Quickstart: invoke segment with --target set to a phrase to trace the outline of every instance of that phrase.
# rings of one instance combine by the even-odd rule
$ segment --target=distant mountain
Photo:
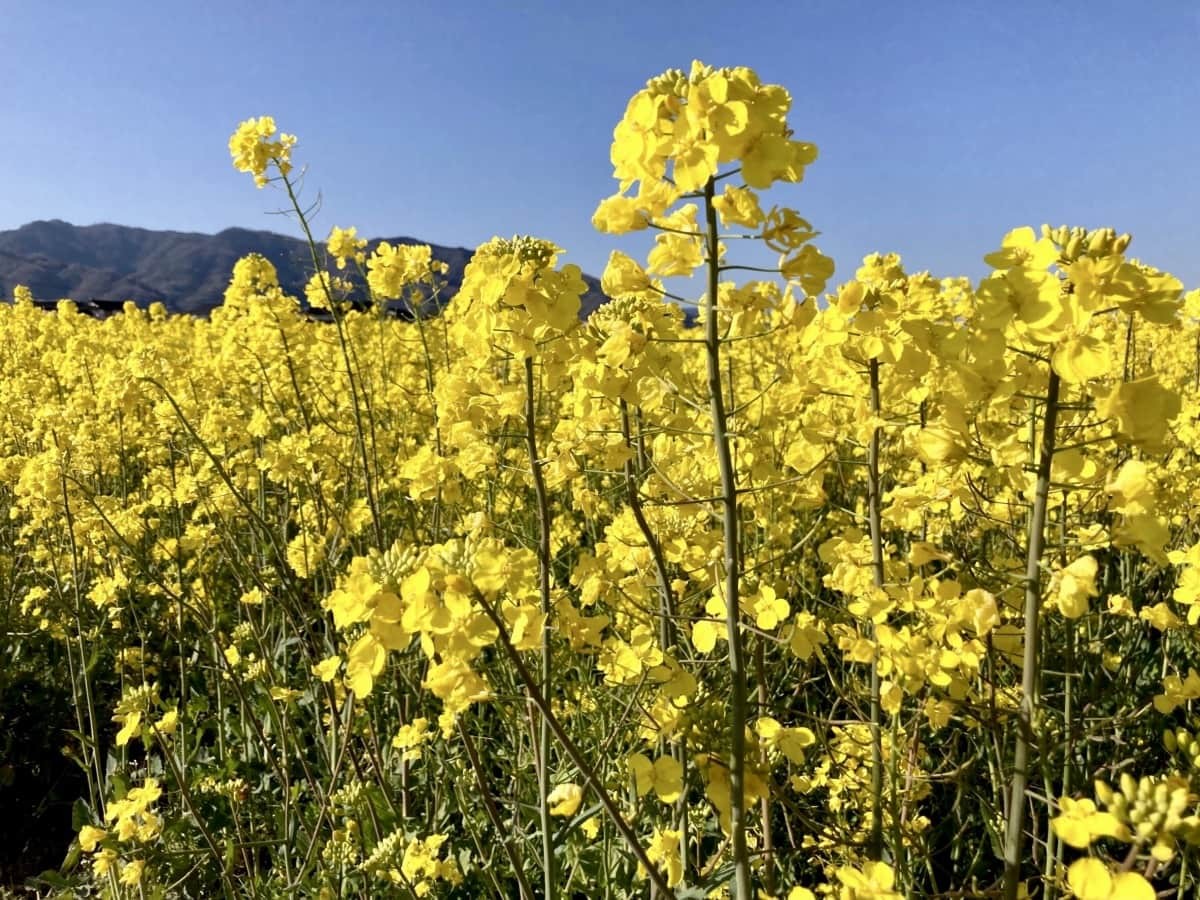
[[[112,301],[132,300],[142,306],[161,300],[170,311],[202,315],[221,304],[235,261],[250,253],[260,253],[274,264],[285,292],[300,297],[312,270],[309,247],[301,240],[266,231],[230,228],[215,234],[152,230],[112,224],[77,226],[60,220],[34,221],[14,230],[0,231],[0,297],[10,299],[15,285],[26,285],[38,300],[73,299],[80,302],[96,299]],[[434,258],[448,263],[449,297],[460,287],[464,270],[473,252],[465,248],[432,245]],[[584,300],[584,315],[606,300],[595,277],[585,276],[590,289]],[[406,236],[371,240],[370,249],[382,240],[395,244],[426,243]]]

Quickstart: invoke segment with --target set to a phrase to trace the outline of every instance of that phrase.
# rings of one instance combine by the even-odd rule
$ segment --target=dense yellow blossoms
[[[313,322],[261,256],[238,262],[221,306],[204,320],[131,307],[106,321],[34,308],[23,290],[0,311],[0,492],[5,504],[0,570],[13,586],[22,634],[67,653],[80,713],[68,749],[90,778],[75,826],[92,881],[112,897],[184,884],[194,894],[467,896],[608,895],[725,896],[740,852],[759,897],[871,899],[987,891],[1001,882],[1018,744],[1038,787],[1019,792],[1017,887],[1093,897],[1150,897],[1157,886],[1193,891],[1198,849],[1200,650],[1200,294],[1128,254],[1131,238],[1106,229],[1020,227],[1001,237],[981,282],[907,272],[895,254],[873,254],[837,286],[810,222],[766,193],[802,180],[817,148],[792,136],[790,94],[746,69],[694,66],[655,77],[630,100],[611,147],[618,192],[600,203],[593,221],[604,232],[653,231],[644,261],[614,250],[600,282],[612,300],[582,322],[583,275],[549,239],[497,237],[477,249],[454,296],[443,296],[445,268],[425,245],[368,247],[353,227],[333,227],[303,300],[334,318]],[[235,165],[263,184],[289,178],[294,141],[268,117],[243,122],[229,143]],[[749,282],[730,279],[744,239],[758,240],[778,262]],[[676,278],[695,274],[695,320],[670,301]],[[377,314],[393,300],[420,311],[410,322]],[[731,714],[738,678],[746,692],[740,721]],[[343,302],[356,293],[374,301],[364,313]]]
[[[265,187],[269,179],[267,175],[268,168],[274,164],[282,177],[291,172],[290,153],[296,142],[295,135],[280,133],[277,139],[271,140],[277,132],[273,117],[262,116],[244,121],[230,139],[229,146],[235,167],[240,171],[252,174],[258,188]]]

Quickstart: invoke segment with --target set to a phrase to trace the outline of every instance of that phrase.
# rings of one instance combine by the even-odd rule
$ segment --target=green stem
[[[82,576],[80,558],[75,536],[73,515],[71,509],[65,473],[67,462],[66,457],[61,461],[60,482],[63,498],[65,529],[71,552],[71,581],[75,614],[75,634],[79,655],[79,670],[87,712],[88,741],[83,741],[80,749],[86,762],[90,756],[91,767],[87,770],[90,800],[93,810],[102,812],[100,804],[104,802],[105,773],[99,758],[99,737],[97,727],[97,719],[83,631],[83,612],[81,592]],[[76,712],[78,718],[79,708],[76,695]],[[72,649],[68,643],[68,658]],[[74,682],[71,688],[74,694],[75,687]],[[81,724],[80,732],[83,737],[83,728]]]
[[[363,469],[365,495],[371,515],[376,545],[382,551],[385,547],[381,516],[374,488],[374,483],[366,439],[363,412],[361,408],[355,367],[352,362],[340,311],[330,288],[326,273],[318,256],[317,245],[306,217],[300,206],[290,179],[285,175],[280,175],[290,201],[303,230],[309,248],[311,260],[332,314],[350,390],[354,418],[356,443]]]
[[[731,686],[729,707],[730,751],[730,838],[734,867],[730,888],[732,900],[749,900],[752,896],[750,859],[746,837],[745,774],[747,703],[747,679],[740,623],[739,591],[738,514],[736,479],[729,438],[720,362],[721,341],[718,326],[717,301],[720,271],[717,214],[714,204],[715,182],[711,176],[705,186],[707,292],[705,300],[705,343],[712,433],[719,471],[723,520],[726,619]]]
[[[526,414],[526,441],[536,499],[539,529],[538,552],[539,584],[541,607],[544,617],[541,647],[541,693],[550,697],[552,670],[550,635],[551,589],[551,518],[548,494],[539,458],[536,434],[536,413],[534,363],[531,357],[525,357]],[[553,830],[548,801],[550,790],[550,746],[551,732],[546,718],[544,714],[539,718],[538,739],[538,765],[537,769],[542,840],[542,857],[544,880],[544,897],[557,897]]]
[[[646,518],[637,483],[637,468],[634,461],[638,457],[645,469],[645,450],[643,437],[640,430],[636,446],[633,439],[627,402],[622,398],[619,402],[622,432],[626,445],[631,452],[624,465],[624,473],[627,497],[632,512],[653,559],[657,586],[660,598],[660,641],[662,652],[673,656],[677,653],[675,624],[676,615],[667,562],[660,542]],[[687,849],[689,839],[687,793],[685,788],[676,805],[676,823],[680,832],[681,860],[683,868],[682,883],[687,883],[688,858]],[[677,738],[670,742],[671,753],[681,767],[683,785],[687,780],[687,757],[685,741]]]
[[[776,896],[776,856],[771,825],[771,813],[770,790],[763,793],[760,803],[760,812],[763,841],[762,854],[762,863],[764,886],[767,896]],[[754,652],[758,715],[765,716],[770,714],[769,700],[767,690],[767,677],[765,661],[765,641],[761,636],[755,641]],[[770,772],[767,750],[764,745],[761,750],[760,761],[764,771]]]
[[[880,680],[878,665],[878,648],[872,656],[870,679],[871,796],[871,824],[867,850],[868,858],[879,861],[883,855],[883,791],[884,771],[882,747]],[[883,591],[884,581],[883,544],[881,530],[881,496],[879,464],[881,428],[875,427],[872,431],[868,452],[868,514],[871,543],[873,586],[878,591]],[[870,410],[873,416],[879,417],[881,404],[880,397],[879,361],[871,358],[869,365]],[[870,636],[874,639],[875,625],[869,622]]]
[[[1018,730],[1011,787],[1004,855],[1003,900],[1016,900],[1021,883],[1021,868],[1024,837],[1025,796],[1029,773],[1031,750],[1034,740],[1034,724],[1039,676],[1039,617],[1041,597],[1041,565],[1058,406],[1059,376],[1051,370],[1046,395],[1034,503],[1030,518],[1025,583],[1025,598],[1023,646],[1022,693],[1017,716]]]

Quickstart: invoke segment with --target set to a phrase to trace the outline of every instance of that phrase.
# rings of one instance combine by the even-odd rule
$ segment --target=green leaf
[[[92,811],[86,802],[81,798],[77,798],[74,802],[72,808],[72,828],[76,833],[85,825],[92,824],[93,820]]]

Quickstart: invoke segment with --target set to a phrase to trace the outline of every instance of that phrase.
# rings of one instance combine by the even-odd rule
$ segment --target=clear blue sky
[[[1110,225],[1134,233],[1133,254],[1200,286],[1200,2],[800,2],[445,2],[250,2],[159,0],[5,0],[0,17],[0,165],[4,174],[0,229],[43,218],[211,232],[233,225],[298,234],[295,222],[270,215],[285,199],[232,169],[225,142],[239,120],[267,113],[300,139],[294,158],[308,167],[307,196],[325,199],[315,230],[355,224],[363,235],[410,235],[431,242],[472,247],[496,234],[531,233],[557,241],[584,270],[599,274],[614,242],[589,226],[595,204],[615,189],[608,157],[611,132],[629,96],[651,75],[698,58],[713,65],[748,65],[791,90],[796,137],[817,143],[821,156],[801,186],[776,189],[776,201],[794,206],[824,233],[818,244],[837,261],[839,281],[870,251],[900,251],[910,269],[978,277],[1004,232],[1020,224]],[[646,234],[618,246],[647,248]]]

